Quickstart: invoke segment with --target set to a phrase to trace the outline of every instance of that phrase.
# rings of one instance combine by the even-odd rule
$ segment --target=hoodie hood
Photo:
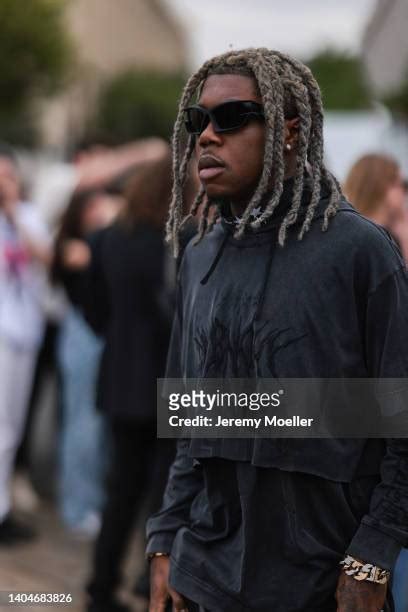
[[[220,261],[227,243],[230,240],[234,241],[241,247],[251,246],[263,239],[259,236],[264,234],[265,240],[270,241],[271,244],[268,256],[268,265],[265,274],[268,274],[268,272],[276,243],[276,238],[270,235],[271,232],[277,232],[293,201],[294,178],[288,178],[284,183],[283,192],[278,205],[272,216],[268,219],[257,229],[247,228],[243,236],[238,239],[233,236],[237,228],[237,218],[232,215],[229,203],[225,202],[220,225],[225,234],[207,272],[200,281],[203,285],[207,283]],[[305,174],[304,185],[299,213],[297,221],[292,225],[290,229],[298,227],[303,221],[312,194],[313,182],[309,175]],[[316,209],[313,221],[323,217],[325,209],[328,204],[330,193],[326,183],[322,180],[320,199]]]

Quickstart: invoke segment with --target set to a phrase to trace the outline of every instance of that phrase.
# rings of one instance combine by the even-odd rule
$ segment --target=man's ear
[[[299,129],[300,119],[298,117],[291,119],[285,119],[285,145],[289,144],[292,147],[297,144]]]

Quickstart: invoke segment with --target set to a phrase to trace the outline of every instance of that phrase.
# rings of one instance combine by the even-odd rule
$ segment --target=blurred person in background
[[[52,282],[61,284],[65,289],[70,305],[60,325],[57,347],[57,356],[62,386],[62,424],[60,437],[59,502],[62,516],[66,525],[78,535],[95,537],[100,525],[100,515],[104,498],[105,477],[109,453],[105,417],[96,408],[96,382],[103,342],[91,329],[83,317],[80,306],[87,288],[83,281],[83,272],[89,265],[89,250],[83,242],[89,234],[110,224],[117,215],[121,200],[103,191],[94,189],[75,193],[62,217],[55,244],[55,253],[51,273]],[[71,247],[66,251],[67,243]]]
[[[344,185],[344,193],[360,213],[387,229],[398,243],[405,262],[408,265],[408,217],[406,184],[403,178],[400,166],[397,161],[388,155],[371,153],[363,156],[351,167]],[[393,582],[393,592],[396,612],[406,612],[408,608],[408,549],[403,549],[400,554],[394,571]]]
[[[169,301],[164,294],[166,253],[163,241],[164,227],[171,190],[171,157],[167,147],[166,154],[153,161],[142,164],[136,169],[125,190],[126,204],[117,221],[109,227],[96,233],[90,240],[90,267],[87,277],[89,297],[85,306],[87,317],[93,328],[105,341],[98,387],[98,405],[109,421],[113,444],[113,454],[107,490],[107,500],[102,517],[102,525],[95,545],[91,577],[88,586],[88,612],[116,612],[128,609],[115,596],[120,581],[121,567],[134,524],[144,505],[148,511],[159,508],[169,465],[174,455],[173,441],[156,440],[156,379],[163,375],[172,314]]]
[[[46,282],[46,268],[51,262],[50,236],[32,204],[23,200],[18,167],[13,151],[3,144],[0,150],[0,544],[9,544],[29,538],[32,534],[31,530],[17,521],[11,514],[10,486],[16,452],[23,432],[37,356],[44,332],[45,318],[42,300]]]
[[[166,151],[166,143],[158,138],[148,138],[111,148],[92,141],[79,143],[70,162],[61,163],[52,158],[36,156],[36,163],[22,156],[21,163],[35,207],[54,235],[60,219],[74,192],[109,191],[110,195],[118,194],[127,175],[144,160],[155,159]],[[31,397],[23,438],[17,457],[17,469],[13,484],[13,497],[16,508],[32,512],[39,504],[38,493],[43,497],[54,498],[56,478],[43,478],[44,471],[53,470],[55,454],[58,450],[54,441],[57,436],[49,435],[46,442],[36,425],[43,417],[54,433],[59,427],[54,416],[57,412],[59,381],[56,366],[56,358],[58,328],[64,314],[66,302],[60,287],[53,288],[48,285],[45,289],[43,300],[47,316],[47,323],[36,366]],[[44,396],[50,397],[51,402],[44,402]]]
[[[399,245],[404,261],[408,263],[408,219],[407,196],[407,185],[403,178],[400,166],[396,160],[389,156],[384,154],[371,153],[363,156],[354,163],[349,172],[344,185],[344,192],[349,200],[361,214],[387,229]]]

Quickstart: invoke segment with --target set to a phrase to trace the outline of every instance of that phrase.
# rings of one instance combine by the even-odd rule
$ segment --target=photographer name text
[[[205,427],[228,428],[248,428],[257,429],[262,426],[265,427],[311,427],[314,420],[313,418],[306,418],[295,415],[285,418],[275,416],[269,416],[245,418],[227,418],[219,415],[216,419],[212,417],[199,415],[191,418],[183,417],[176,415],[169,416],[169,425],[172,427],[197,427],[201,428]]]

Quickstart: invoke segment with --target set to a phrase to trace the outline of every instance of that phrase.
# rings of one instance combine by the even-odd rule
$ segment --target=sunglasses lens
[[[186,119],[185,123],[187,131],[192,134],[196,134],[197,135],[202,133],[208,124],[209,118],[207,114],[202,110],[198,108],[190,108],[186,110]]]
[[[260,105],[250,101],[245,102],[237,101],[232,101],[221,104],[210,110],[196,106],[188,107],[185,111],[185,125],[188,132],[194,135],[199,135],[207,128],[210,118],[215,132],[225,132],[234,130],[244,126],[250,116],[263,116],[262,109]]]
[[[229,102],[221,105],[212,111],[218,126],[219,130],[226,131],[235,129],[241,127],[245,122],[247,116],[243,105],[239,102]]]

